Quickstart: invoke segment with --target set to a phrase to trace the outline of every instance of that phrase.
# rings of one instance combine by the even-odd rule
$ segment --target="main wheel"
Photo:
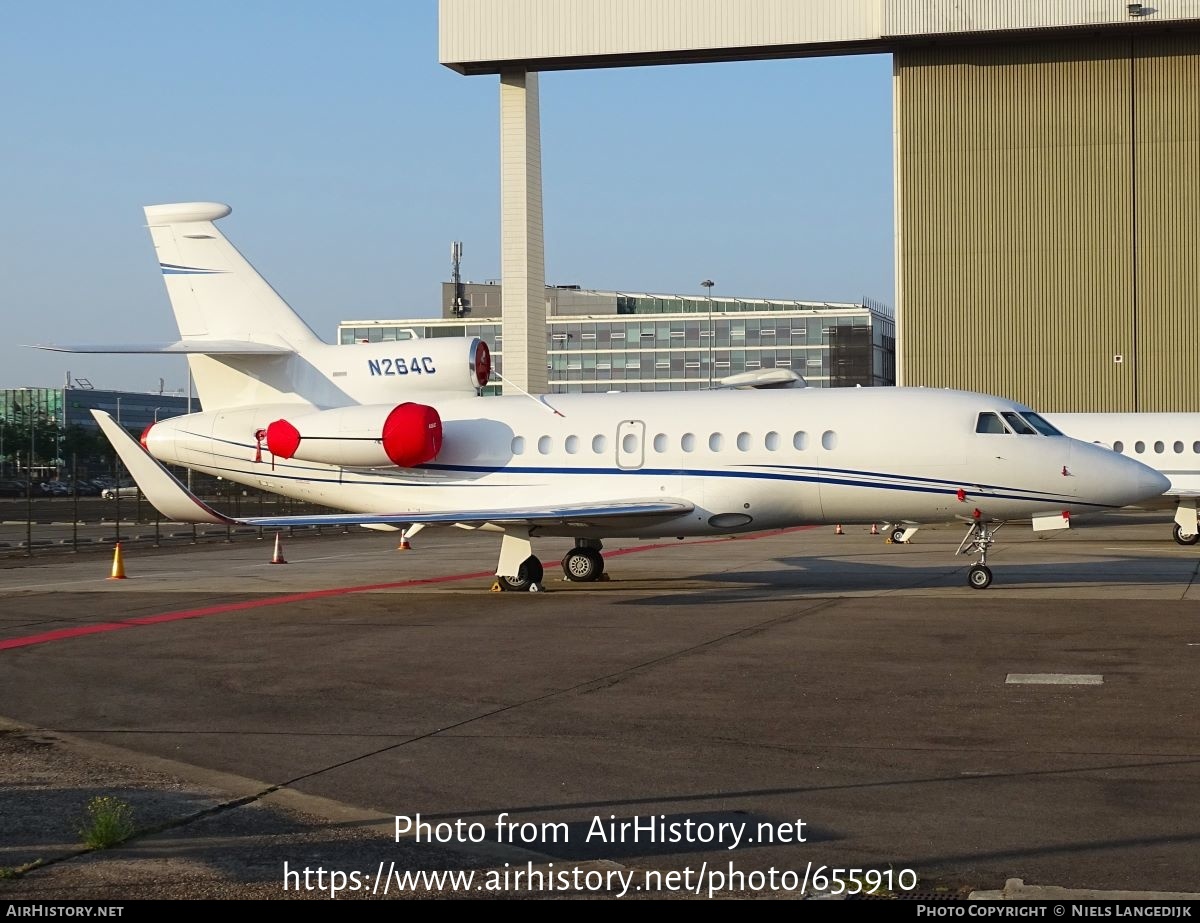
[[[1175,524],[1173,530],[1173,536],[1176,543],[1187,546],[1194,545],[1200,538],[1200,534],[1192,534],[1184,533],[1179,524]]]
[[[891,539],[893,543],[904,543],[904,537],[906,530],[904,527],[895,527],[891,533]]]
[[[970,568],[968,575],[968,582],[971,587],[977,589],[984,589],[990,586],[993,578],[992,573],[986,565],[976,564]]]
[[[561,564],[566,579],[573,582],[589,582],[598,580],[604,570],[604,561],[602,555],[594,549],[583,547],[575,547],[567,552],[562,559]]]
[[[544,576],[543,566],[537,556],[530,556],[520,565],[516,578],[497,576],[498,581],[504,590],[513,591],[528,591],[533,584],[540,584]]]

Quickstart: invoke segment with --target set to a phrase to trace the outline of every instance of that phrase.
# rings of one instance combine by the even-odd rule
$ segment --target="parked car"
[[[104,488],[101,492],[101,498],[108,500],[112,500],[117,498],[118,494],[122,497],[136,497],[139,489],[135,486],[122,486],[120,487],[110,487]]]
[[[5,481],[0,481],[0,497],[21,497],[25,495],[25,485],[16,481],[7,480]]]

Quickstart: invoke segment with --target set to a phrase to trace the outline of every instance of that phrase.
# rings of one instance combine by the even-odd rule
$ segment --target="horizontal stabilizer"
[[[249,341],[197,339],[158,343],[134,344],[35,345],[31,348],[70,353],[107,354],[190,354],[220,356],[288,355],[295,351],[286,347]]]
[[[217,512],[194,495],[162,465],[145,451],[132,436],[103,411],[93,410],[93,415],[148,501],[165,517],[173,521],[275,527],[330,525],[415,524],[493,524],[504,525],[552,524],[588,524],[594,521],[627,518],[652,518],[669,519],[691,512],[694,504],[681,500],[647,499],[522,508],[380,513],[341,513],[314,515],[234,518]]]

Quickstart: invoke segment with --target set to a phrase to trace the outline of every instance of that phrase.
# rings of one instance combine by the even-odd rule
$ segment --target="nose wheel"
[[[971,587],[977,589],[984,589],[991,585],[993,577],[991,570],[985,564],[976,564],[971,567],[968,573],[968,581]]]
[[[993,573],[986,563],[987,550],[996,542],[995,534],[1005,523],[999,523],[994,528],[977,519],[971,523],[958,549],[955,554],[969,553],[978,554],[978,559],[968,570],[968,585],[975,589],[986,589],[992,584]]]

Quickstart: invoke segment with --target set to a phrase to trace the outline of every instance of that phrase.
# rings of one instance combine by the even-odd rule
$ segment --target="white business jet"
[[[71,351],[185,354],[205,411],[159,422],[142,434],[141,445],[102,411],[93,414],[150,502],[170,520],[274,527],[320,524],[354,524],[383,529],[447,525],[503,531],[496,573],[500,588],[540,590],[543,571],[530,539],[553,536],[575,538],[561,565],[569,580],[595,580],[603,573],[602,541],[607,538],[723,535],[808,524],[963,521],[968,531],[958,551],[975,554],[968,585],[982,589],[993,581],[985,557],[1004,521],[1029,519],[1039,528],[1065,528],[1071,516],[1119,508],[1164,492],[1167,478],[1136,461],[1063,435],[1030,409],[998,397],[957,391],[895,388],[841,389],[720,389],[697,392],[481,397],[491,369],[487,346],[477,338],[431,339],[339,346],[322,343],[213,224],[231,212],[227,205],[188,202],[144,209],[180,332],[177,343],[49,348]],[[229,517],[194,497],[161,463],[169,463],[349,512],[306,516]]]
[[[1068,413],[1045,415],[1055,425],[1074,438],[1100,444],[1141,461],[1157,470],[1169,479],[1169,487],[1160,498],[1138,503],[1143,508],[1175,508],[1173,535],[1176,542],[1183,545],[1194,545],[1200,537],[1197,520],[1197,502],[1200,497],[1200,413]]]

